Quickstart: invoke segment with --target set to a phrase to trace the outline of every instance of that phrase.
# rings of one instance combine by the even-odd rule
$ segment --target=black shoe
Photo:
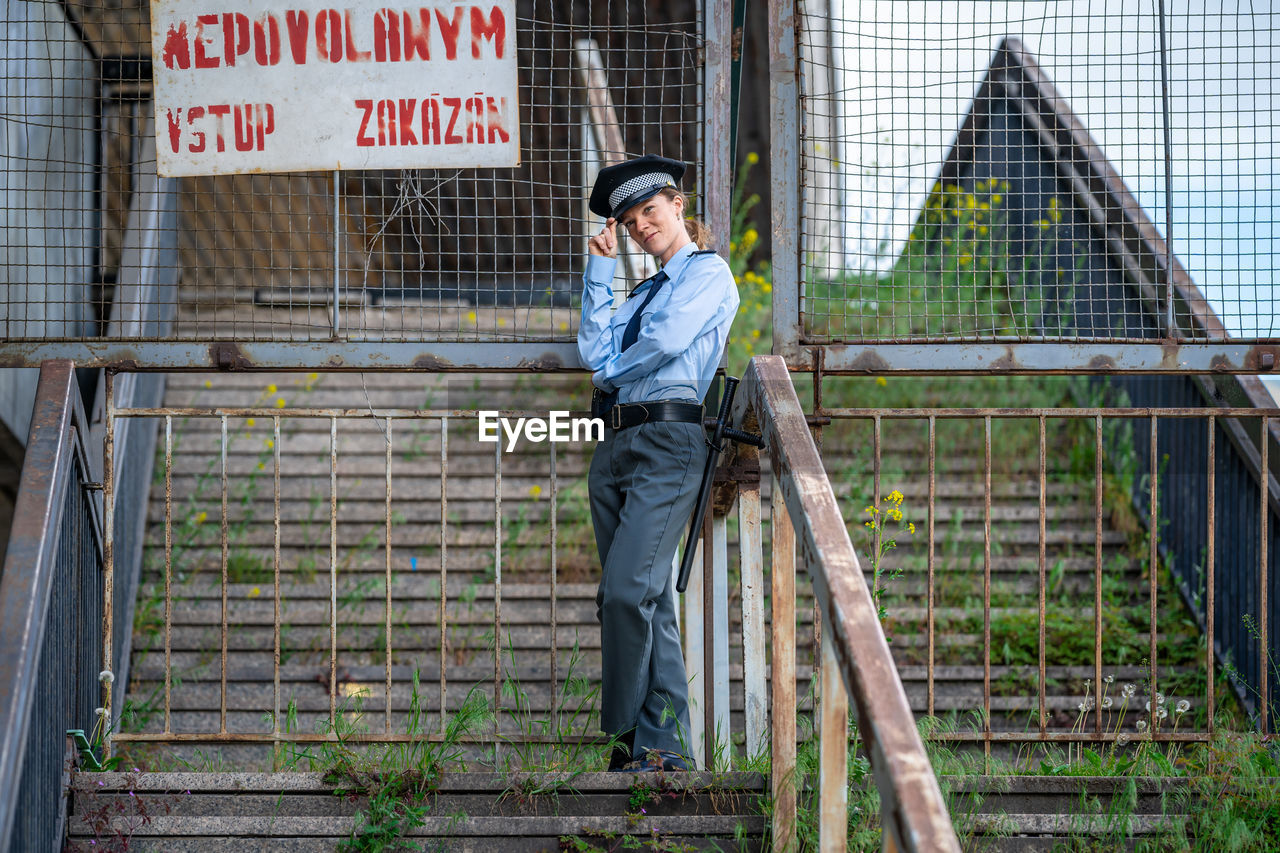
[[[615,736],[608,769],[611,772],[621,771],[627,764],[632,763],[634,759],[633,754],[635,734],[634,729]]]

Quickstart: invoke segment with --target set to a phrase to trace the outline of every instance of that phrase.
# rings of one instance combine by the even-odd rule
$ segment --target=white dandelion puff
[[[114,674],[109,670],[103,670],[99,675],[99,681],[103,683],[110,684],[114,682]]]

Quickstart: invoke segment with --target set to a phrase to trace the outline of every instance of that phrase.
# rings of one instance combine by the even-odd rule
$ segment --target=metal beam
[[[939,342],[891,344],[824,344],[823,374],[910,375],[969,374],[1085,374],[1094,375],[1129,373],[1152,374],[1270,374],[1280,362],[1280,343],[1178,343],[1174,342],[1130,343],[1091,342],[1087,343],[1048,342],[1024,343]],[[797,345],[782,353],[790,370],[813,370],[816,365],[816,347]]]

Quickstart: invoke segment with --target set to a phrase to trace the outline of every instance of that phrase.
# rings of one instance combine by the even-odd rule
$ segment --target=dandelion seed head
[[[108,714],[106,708],[102,707],[96,707],[94,710],[95,715],[100,717],[104,717]]]
[[[1126,733],[1121,733],[1117,738],[1115,743],[1119,746],[1123,746],[1129,743],[1131,737]]]
[[[1165,696],[1160,692],[1156,692],[1155,698],[1157,705],[1161,705],[1165,703]]]
[[[1136,686],[1132,683],[1126,683],[1122,689],[1122,694],[1125,699],[1132,697],[1136,691]]]
[[[1113,684],[1115,679],[1114,675],[1108,675],[1103,678],[1104,683],[1109,684]]]
[[[1137,731],[1141,733],[1146,731],[1148,725],[1146,720],[1138,720],[1136,724]]]
[[[1110,709],[1113,705],[1113,701],[1112,697],[1103,697],[1102,704],[1103,709]]]
[[[1162,720],[1168,716],[1168,712],[1163,708],[1158,708],[1156,715],[1157,719]]]
[[[114,682],[114,674],[109,670],[103,670],[99,675],[99,681],[103,683],[110,684]]]
[[[1178,701],[1175,710],[1179,714],[1186,713],[1190,708],[1190,702],[1185,699]]]

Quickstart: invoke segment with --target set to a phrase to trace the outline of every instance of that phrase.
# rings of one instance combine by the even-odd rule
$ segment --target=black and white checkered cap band
[[[610,195],[610,207],[615,209],[624,201],[640,191],[656,187],[674,187],[675,183],[670,174],[663,172],[654,172],[635,177],[619,185]]]

